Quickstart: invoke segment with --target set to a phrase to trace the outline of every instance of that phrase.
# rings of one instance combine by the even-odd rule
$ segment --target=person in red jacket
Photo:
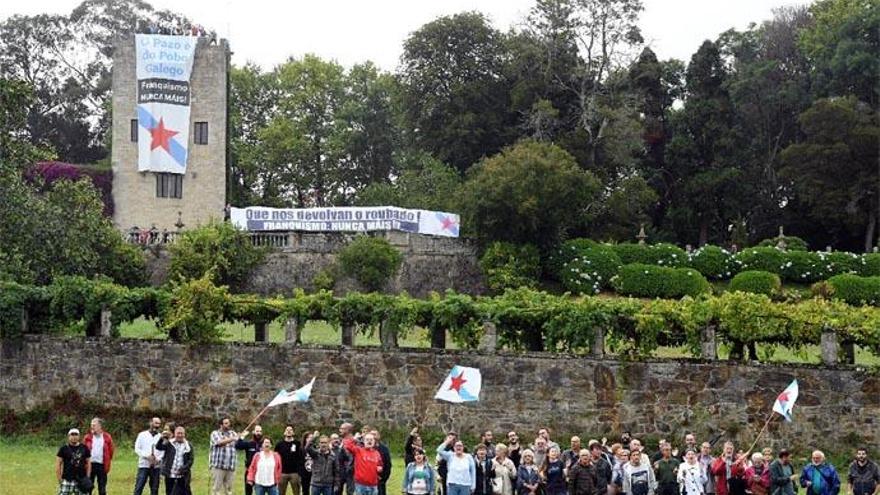
[[[383,467],[381,453],[376,447],[376,441],[374,436],[370,433],[366,433],[363,437],[363,446],[358,445],[356,438],[350,435],[345,438],[343,444],[346,450],[351,453],[354,459],[354,475],[355,495],[378,495],[378,487]]]
[[[723,454],[716,459],[711,465],[711,473],[715,479],[716,495],[743,495],[745,486],[743,477],[745,472],[744,462],[746,458],[745,454],[737,459],[734,450],[734,444],[729,441],[724,444]],[[731,487],[731,481],[735,482],[740,481],[743,485],[741,490],[736,486]]]
[[[112,458],[114,453],[114,445],[111,435],[103,430],[103,419],[95,417],[91,422],[90,432],[86,434],[83,440],[83,444],[92,452],[91,459],[91,472],[90,477],[93,483],[97,480],[96,487],[97,485],[99,495],[106,495],[107,477],[110,471]]]
[[[748,492],[754,495],[768,495],[771,481],[769,467],[764,460],[762,453],[755,453],[751,456],[752,465],[746,469],[744,475],[747,485]]]
[[[280,455],[274,451],[272,442],[270,438],[264,437],[262,441],[261,451],[254,456],[247,470],[247,474],[246,478],[248,483],[254,486],[254,491],[255,495],[278,495],[278,484],[280,483],[282,472],[282,463]]]

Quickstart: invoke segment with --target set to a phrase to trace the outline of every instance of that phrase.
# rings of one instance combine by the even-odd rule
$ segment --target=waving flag
[[[799,389],[797,380],[796,379],[777,397],[772,410],[785,417],[788,422],[792,421],[792,409],[798,397]]]
[[[475,368],[465,367],[456,365],[452,369],[443,382],[435,395],[435,399],[456,403],[469,402],[478,401],[481,387],[481,374],[479,369]]]
[[[267,408],[292,402],[307,402],[310,397],[315,378],[313,378],[308,384],[296,390],[289,392],[283,389],[279,392],[267,406]]]

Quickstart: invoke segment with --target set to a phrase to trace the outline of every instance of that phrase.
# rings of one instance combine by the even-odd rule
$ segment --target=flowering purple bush
[[[48,189],[56,180],[63,180],[76,181],[84,177],[88,177],[99,192],[104,205],[103,214],[109,217],[113,215],[114,205],[112,197],[112,171],[108,169],[99,169],[94,167],[55,161],[37,162],[25,172],[25,179],[34,184],[39,184],[42,189]]]

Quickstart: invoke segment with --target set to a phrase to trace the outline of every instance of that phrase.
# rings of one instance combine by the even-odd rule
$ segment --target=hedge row
[[[644,300],[624,298],[558,296],[524,288],[506,291],[497,297],[476,298],[451,292],[426,299],[378,294],[353,293],[337,299],[327,290],[311,294],[299,292],[285,299],[231,294],[223,287],[215,287],[207,277],[181,284],[168,291],[132,289],[70,277],[49,287],[31,287],[8,283],[0,286],[0,313],[4,338],[20,334],[22,312],[28,314],[30,332],[50,331],[96,319],[102,307],[112,310],[115,323],[140,317],[155,318],[172,339],[194,342],[209,342],[219,338],[218,325],[225,320],[264,324],[277,319],[325,320],[335,325],[355,327],[359,332],[371,334],[381,325],[400,334],[420,326],[435,331],[448,331],[460,346],[473,349],[479,341],[486,320],[497,324],[499,344],[510,349],[581,351],[590,347],[596,328],[602,328],[611,350],[633,355],[648,355],[659,345],[685,345],[698,356],[701,330],[715,324],[717,339],[730,344],[767,343],[796,347],[819,343],[823,328],[836,330],[842,341],[859,344],[880,355],[880,307],[854,307],[839,301],[816,298],[796,303],[774,302],[765,295],[736,292],[676,300]]]
[[[593,277],[586,281],[573,279],[572,268],[581,273],[593,273],[584,265],[621,266],[632,264],[652,265],[673,268],[693,268],[711,280],[727,280],[744,271],[765,271],[779,275],[784,282],[811,283],[825,280],[836,275],[851,273],[863,276],[880,276],[880,252],[861,255],[847,252],[815,252],[796,250],[783,251],[773,247],[757,247],[745,249],[735,254],[716,246],[705,246],[689,253],[679,247],[665,243],[642,245],[629,243],[615,244],[600,244],[588,239],[575,239],[566,242],[551,256],[546,264],[549,274],[563,283],[568,290],[583,293],[596,293],[602,285]],[[617,275],[606,268],[603,277]]]

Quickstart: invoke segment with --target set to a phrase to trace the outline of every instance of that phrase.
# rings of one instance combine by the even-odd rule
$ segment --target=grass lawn
[[[40,442],[34,439],[9,440],[0,438],[0,494],[56,494],[58,489],[55,474],[55,458],[58,448],[65,439],[61,438],[57,445]],[[108,479],[108,495],[130,495],[133,489],[137,470],[137,460],[133,450],[133,441],[125,440],[117,449]],[[193,469],[192,492],[197,495],[204,495],[209,493],[208,449],[206,444],[196,444],[195,464]],[[399,488],[402,481],[403,467],[403,457],[395,457],[388,487],[389,493],[399,493]],[[244,475],[241,469],[245,457],[240,452],[234,494],[243,494]],[[165,494],[163,480],[160,493]],[[144,493],[149,495],[148,487]]]

